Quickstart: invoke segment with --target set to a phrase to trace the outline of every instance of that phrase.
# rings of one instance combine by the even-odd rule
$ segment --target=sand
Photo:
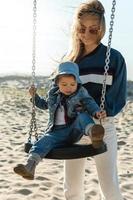
[[[41,162],[37,168],[35,180],[31,181],[25,180],[18,176],[13,172],[13,168],[16,164],[25,162],[27,155],[24,151],[24,144],[27,138],[27,134],[30,130],[31,108],[31,104],[29,100],[30,97],[28,93],[29,79],[22,77],[12,77],[6,77],[0,78],[0,200],[61,200],[65,200],[63,192],[63,168],[64,160],[54,160],[46,159]],[[115,119],[118,137],[118,170],[120,185],[121,190],[125,200],[133,200],[133,82],[129,82],[128,87],[128,97],[127,104],[121,113]],[[85,190],[86,200],[100,200],[97,175],[93,158],[88,158],[86,164],[85,186]],[[38,109],[36,114],[38,127],[38,132],[41,132],[45,129],[47,120],[47,113]],[[39,84],[42,85],[47,82],[44,78],[40,78]]]

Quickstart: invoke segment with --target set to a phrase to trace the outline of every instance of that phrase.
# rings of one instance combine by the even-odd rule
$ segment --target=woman
[[[75,15],[73,23],[72,36],[72,47],[71,51],[65,58],[65,60],[69,60],[75,62],[79,65],[80,77],[82,81],[84,86],[88,91],[90,95],[94,98],[98,105],[100,105],[101,99],[101,94],[102,86],[104,78],[104,71],[106,52],[107,48],[101,42],[102,39],[105,33],[105,26],[104,7],[99,1],[95,0],[91,0],[81,4],[78,8]],[[102,195],[101,200],[121,200],[123,199],[119,189],[117,170],[117,139],[116,132],[113,119],[116,114],[119,113],[124,106],[126,102],[126,65],[123,57],[120,52],[114,49],[111,49],[110,61],[109,66],[108,75],[106,83],[105,109],[107,114],[107,117],[102,123],[105,129],[105,135],[104,140],[107,145],[108,151],[105,153],[94,157],[96,165],[100,187],[101,187]],[[65,161],[65,175],[64,186],[65,198],[68,200],[85,200],[84,191],[84,186],[85,164],[86,159],[79,159],[75,160],[69,160]],[[98,124],[98,119],[94,121]]]

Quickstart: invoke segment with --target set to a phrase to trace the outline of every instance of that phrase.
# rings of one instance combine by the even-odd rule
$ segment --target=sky
[[[0,76],[7,75],[31,75],[32,71],[32,39],[33,17],[33,0],[0,0]],[[36,75],[50,75],[57,65],[61,58],[67,51],[69,46],[70,36],[70,30],[72,19],[75,9],[80,3],[85,2],[85,0],[37,0],[37,24],[36,47]],[[133,58],[132,54],[133,40],[133,27],[132,23],[133,17],[133,0],[126,0],[126,2],[121,0],[116,0],[116,9],[114,26],[112,42],[111,46],[121,52],[124,57],[126,61],[127,66],[128,80],[133,80]],[[108,42],[108,33],[110,21],[110,17],[112,4],[112,0],[101,0],[105,8],[106,12],[105,16],[106,18],[106,24],[107,28],[105,37],[102,41],[106,46]]]

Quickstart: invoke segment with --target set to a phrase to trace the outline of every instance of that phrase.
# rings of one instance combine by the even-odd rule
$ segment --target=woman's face
[[[91,16],[86,14],[82,16],[79,21],[79,26],[77,32],[78,30],[78,36],[81,41],[85,46],[89,46],[93,45],[98,44],[99,35],[100,31],[100,27],[99,20],[97,16]]]

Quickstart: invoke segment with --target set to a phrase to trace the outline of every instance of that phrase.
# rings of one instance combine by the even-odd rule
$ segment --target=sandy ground
[[[13,172],[13,167],[18,163],[23,163],[26,159],[27,155],[24,151],[24,145],[30,128],[29,127],[31,115],[31,104],[29,101],[29,95],[27,90],[29,83],[28,79],[14,77],[12,78],[8,77],[4,77],[0,79],[0,200],[5,200],[64,200],[63,187],[63,160],[54,160],[46,159],[42,162],[39,165],[36,172],[36,176],[35,180],[31,181],[25,180],[18,176]],[[118,164],[120,187],[125,200],[133,200],[133,83],[130,82],[128,94],[129,94],[127,104],[123,111],[117,116],[115,120],[117,129],[118,139]],[[85,190],[86,200],[100,200],[97,176],[96,174],[95,165],[93,158],[88,158],[86,164],[85,186]],[[46,125],[47,119],[47,113],[43,111],[37,110],[37,121],[39,133],[43,131]]]

